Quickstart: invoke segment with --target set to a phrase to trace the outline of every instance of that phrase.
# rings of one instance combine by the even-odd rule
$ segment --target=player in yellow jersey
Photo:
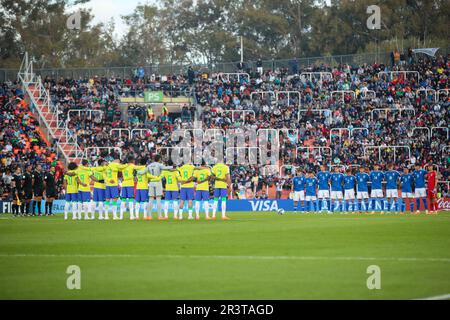
[[[90,186],[92,174],[92,170],[88,166],[88,160],[84,159],[82,161],[82,165],[78,167],[75,171],[80,182],[78,189],[78,219],[82,220],[81,219],[81,215],[83,211],[84,215],[84,219],[89,221],[90,217],[89,214],[91,210],[90,202],[91,200],[91,188]]]
[[[219,198],[221,201],[222,220],[226,220],[230,219],[226,215],[226,203],[228,194],[228,190],[231,185],[230,172],[229,167],[223,163],[218,163],[212,167],[212,176],[214,180],[214,198],[212,218],[215,219],[216,217],[216,213],[218,208]]]
[[[164,178],[166,182],[165,187],[165,196],[164,211],[165,219],[169,218],[168,217],[169,206],[169,202],[172,202],[173,206],[174,218],[176,221],[178,218],[178,204],[179,188],[178,184],[181,179],[180,173],[176,170],[164,169],[161,172],[161,178]]]
[[[195,204],[196,220],[199,220],[200,216],[200,210],[202,201],[203,203],[204,210],[205,212],[205,216],[206,220],[210,220],[209,213],[209,201],[210,197],[209,188],[209,178],[211,175],[211,171],[209,167],[203,166],[195,169],[193,176],[196,182],[195,199]]]
[[[140,161],[141,166],[136,167],[137,172],[136,179],[137,177],[136,191],[135,217],[139,217],[141,208],[143,212],[144,220],[152,220],[152,213],[150,207],[150,203],[148,202],[149,198],[149,181],[156,181],[160,179],[158,176],[155,176],[145,171],[145,173],[139,174],[140,171],[144,169],[147,161],[145,158]]]
[[[105,188],[106,196],[106,206],[105,211],[108,216],[109,208],[112,207],[113,219],[116,220],[124,218],[122,217],[117,217],[117,201],[119,196],[118,179],[118,171],[122,170],[128,166],[128,164],[120,164],[118,157],[111,162],[107,165],[105,170],[105,174],[106,190]]]
[[[100,159],[97,167],[92,167],[91,169],[93,173],[92,179],[94,180],[93,197],[92,214],[95,218],[95,213],[98,209],[99,215],[99,220],[110,219],[105,212],[105,216],[103,216],[104,210],[104,203],[106,199],[105,196],[105,178],[106,160]]]
[[[195,168],[192,164],[185,164],[177,169],[179,173],[181,178],[180,182],[181,186],[180,191],[180,202],[179,215],[178,217],[181,221],[183,218],[183,210],[186,199],[188,202],[188,218],[189,220],[193,219],[192,213],[193,213],[194,187],[194,182],[193,175]]]
[[[64,210],[64,219],[67,220],[69,211],[72,210],[73,220],[77,220],[77,214],[78,192],[78,184],[79,180],[74,171],[77,169],[77,163],[71,162],[68,166],[68,175],[67,172],[64,176],[63,188],[66,190],[65,201],[66,199]]]
[[[130,155],[128,158],[128,166],[120,170],[122,174],[122,182],[121,199],[120,212],[119,217],[120,215],[121,220],[126,209],[127,203],[129,207],[130,216],[130,220],[139,219],[139,215],[136,217],[134,217],[135,187],[135,178],[134,174],[135,170],[141,170],[145,169],[145,166],[136,166],[134,158]]]

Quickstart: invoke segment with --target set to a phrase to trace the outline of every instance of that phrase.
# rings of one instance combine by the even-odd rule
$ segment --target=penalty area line
[[[443,262],[450,263],[450,258],[428,258],[406,257],[377,257],[337,257],[315,256],[255,256],[233,255],[154,255],[146,254],[148,255],[136,254],[35,254],[31,253],[29,254],[0,254],[0,257],[24,257],[63,258],[67,257],[71,258],[75,257],[84,258],[145,258],[156,259],[160,258],[185,259],[211,259],[258,260],[307,260],[340,261],[390,261],[409,262],[414,261],[421,262]]]

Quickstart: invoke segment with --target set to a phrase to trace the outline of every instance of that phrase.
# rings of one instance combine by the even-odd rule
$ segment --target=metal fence
[[[313,57],[278,60],[262,60],[262,67],[266,70],[268,69],[287,68],[293,71],[313,66],[318,66],[323,65],[334,66],[341,64],[360,65],[366,63],[389,63],[390,57],[390,52],[383,53],[372,53],[330,56]],[[137,66],[130,66],[126,67],[99,67],[77,68],[62,68],[36,69],[35,72],[42,77],[48,76],[57,78],[62,77],[75,79],[95,76],[118,77],[125,78],[134,75]],[[146,75],[185,74],[190,64],[159,64],[161,65],[143,66]],[[225,63],[203,64],[192,64],[193,69],[198,72],[236,72],[238,62],[223,62]],[[17,77],[18,69],[0,69],[0,81],[14,81]],[[257,61],[244,61],[245,67],[255,70]]]

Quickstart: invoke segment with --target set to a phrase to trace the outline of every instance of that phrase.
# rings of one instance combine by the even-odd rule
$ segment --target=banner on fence
[[[293,211],[293,200],[282,199],[280,200],[227,200],[227,212],[234,212],[243,211],[250,212],[274,212],[281,208],[287,211]],[[54,200],[53,204],[52,213],[64,213],[65,200]],[[450,198],[442,198],[437,201],[438,206],[438,210],[450,210]],[[12,213],[12,203],[7,201],[0,201],[0,213]],[[41,212],[44,213],[45,207],[45,201],[41,201]],[[422,201],[421,203],[421,210],[424,210]],[[211,207],[214,201],[210,201],[210,209]],[[172,204],[168,207],[172,210]],[[156,206],[152,207],[156,210]],[[120,200],[117,204],[120,205]]]
[[[163,101],[164,96],[163,91],[145,91],[144,94],[144,102],[147,103],[162,103]]]

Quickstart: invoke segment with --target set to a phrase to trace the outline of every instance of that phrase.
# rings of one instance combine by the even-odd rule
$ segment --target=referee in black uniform
[[[51,166],[49,173],[48,171],[44,176],[44,184],[45,206],[45,214],[48,215],[53,215],[52,211],[53,201],[55,200],[56,196],[56,190],[55,171],[55,167]]]
[[[22,185],[23,197],[24,201],[22,203],[22,214],[25,215],[30,216],[31,203],[33,198],[33,186],[32,169],[31,165],[26,166],[26,171],[22,176]]]
[[[42,171],[42,167],[39,163],[35,169],[35,170],[32,175],[33,183],[32,181],[33,187],[34,203],[32,209],[32,213],[34,217],[36,214],[36,204],[37,206],[37,210],[38,216],[41,216],[41,207],[44,190],[44,175]]]
[[[22,173],[20,168],[18,167],[14,173],[12,177],[12,212],[14,216],[19,216],[23,214],[23,210],[21,214],[21,205],[23,200],[22,183]]]

